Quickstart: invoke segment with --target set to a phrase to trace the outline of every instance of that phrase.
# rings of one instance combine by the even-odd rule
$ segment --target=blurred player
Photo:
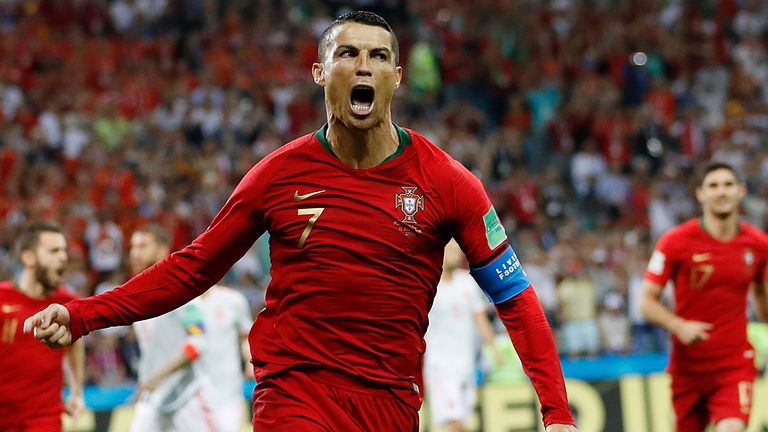
[[[669,371],[672,377],[672,395],[678,432],[703,432],[709,424],[715,425],[715,432],[739,432],[744,430],[749,419],[753,381],[756,375],[754,351],[747,340],[746,330],[747,324],[746,309],[748,291],[752,288],[760,315],[765,319],[768,315],[765,282],[766,261],[768,257],[768,237],[759,229],[739,220],[739,204],[746,190],[730,165],[716,162],[707,166],[695,194],[702,207],[703,217],[688,221],[669,231],[660,238],[648,265],[641,308],[643,315],[650,321],[666,328],[673,334],[673,340]],[[675,308],[674,313],[659,301],[663,288],[669,279],[674,282]]]
[[[53,303],[60,303],[76,299],[75,295],[60,285],[68,260],[66,238],[58,226],[50,223],[38,222],[25,227],[17,240],[17,250],[22,267],[20,274],[13,282],[0,282],[0,431],[7,432],[58,431],[62,430],[62,411],[66,412],[75,418],[83,412],[84,348],[81,340],[64,350],[51,350],[42,345],[31,335],[22,333],[21,323],[32,312]],[[63,382],[62,362],[65,358],[70,389],[69,397],[63,405],[61,397]]]
[[[214,285],[200,297],[204,313],[206,340],[206,350],[201,357],[199,364],[202,372],[213,385],[211,397],[219,432],[235,432],[240,430],[244,419],[245,401],[243,393],[244,372],[249,378],[253,378],[253,369],[249,362],[250,358],[247,337],[253,321],[247,299],[238,290],[218,285]]]
[[[442,274],[432,308],[429,313],[429,326],[425,336],[426,344],[424,373],[432,423],[450,432],[461,432],[465,430],[470,420],[476,402],[477,363],[478,353],[477,332],[482,337],[482,341],[489,346],[493,345],[495,335],[492,324],[488,318],[485,306],[486,302],[470,273],[463,268],[464,257],[456,241],[450,241],[446,247]],[[500,359],[502,354],[496,354],[496,360]]]
[[[201,374],[192,365],[201,356],[205,325],[201,302],[197,299],[177,309],[158,317],[134,323],[134,329],[140,349],[137,400],[131,428],[133,432],[158,431],[208,431],[217,430],[212,408],[210,395],[206,392],[210,387],[201,380]],[[135,231],[131,236],[129,258],[132,274],[139,273],[166,257],[170,251],[170,237],[164,229],[155,225],[148,225]]]
[[[120,287],[93,299],[52,306],[25,322],[28,331],[37,327],[38,339],[55,346],[65,345],[91,330],[159,315],[185,303],[218,281],[264,231],[270,232],[271,274],[265,305],[249,335],[257,385],[254,395],[253,429],[275,431],[418,430],[418,411],[422,402],[422,363],[427,316],[439,280],[444,246],[454,236],[467,256],[475,278],[493,301],[511,336],[541,401],[543,419],[548,431],[574,431],[557,350],[539,302],[507,240],[506,233],[478,178],[417,132],[404,129],[391,122],[391,100],[402,78],[397,40],[386,21],[370,12],[353,12],[336,19],[322,34],[312,76],[324,90],[328,123],[316,132],[292,141],[262,160],[246,175],[207,230],[189,246]],[[56,336],[49,328],[52,322],[71,331]]]

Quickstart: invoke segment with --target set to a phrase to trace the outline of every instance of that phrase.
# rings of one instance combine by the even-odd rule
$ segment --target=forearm
[[[77,341],[67,350],[66,361],[68,372],[66,375],[70,392],[74,395],[78,395],[82,394],[83,390],[85,375],[85,351],[83,341]]]
[[[489,344],[493,343],[495,336],[495,332],[492,323],[484,312],[475,312],[475,320],[478,331],[482,340],[484,344]]]
[[[760,319],[764,322],[768,322],[768,296],[767,292],[768,290],[763,282],[758,282],[760,285],[756,287],[753,294],[754,294],[755,305]]]
[[[641,313],[647,321],[662,327],[673,333],[675,329],[683,319],[678,316],[672,311],[664,305],[655,297],[651,295],[647,295],[643,297],[640,306]]]
[[[190,366],[199,356],[199,352],[191,344],[186,344],[182,352],[173,360],[166,364],[155,374],[147,378],[142,384],[150,383],[159,384],[175,372]]]
[[[66,305],[71,318],[71,331],[74,340],[94,330],[111,326],[124,325],[161,315],[175,309],[201,294],[220,279],[239,258],[246,252],[263,230],[250,219],[250,214],[245,210],[238,210],[238,203],[229,203],[221,212],[209,229],[198,237],[192,244],[168,257],[115,289],[97,296],[71,302]]]
[[[533,287],[529,287],[518,295],[502,303],[496,305],[498,313],[508,332],[515,348],[522,362],[523,368],[530,379],[539,398],[544,424],[548,425],[553,423],[574,424],[573,418],[568,403],[566,389],[558,354],[551,331]]]

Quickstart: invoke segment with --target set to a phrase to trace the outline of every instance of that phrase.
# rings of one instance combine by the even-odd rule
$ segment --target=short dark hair
[[[395,60],[395,64],[399,64],[399,44],[396,36],[390,25],[380,16],[372,12],[366,11],[353,11],[340,16],[333,21],[323,32],[320,38],[318,46],[318,58],[320,62],[324,61],[326,55],[331,42],[331,35],[334,29],[346,23],[351,22],[372,26],[381,27],[389,32],[391,39],[391,47]]]
[[[135,232],[150,234],[159,245],[170,247],[171,241],[171,237],[169,233],[166,229],[161,226],[157,224],[147,224],[136,229]]]
[[[699,178],[699,185],[702,185],[707,175],[712,172],[717,170],[724,169],[730,171],[734,176],[739,183],[743,183],[739,175],[736,171],[733,166],[725,162],[719,161],[711,161],[706,164],[701,171]]]
[[[48,221],[36,221],[24,226],[18,236],[16,242],[16,252],[19,256],[23,251],[32,251],[36,249],[39,244],[40,235],[44,232],[51,232],[64,235],[62,228],[56,223]]]

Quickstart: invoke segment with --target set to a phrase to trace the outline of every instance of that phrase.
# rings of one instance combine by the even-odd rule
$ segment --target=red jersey
[[[109,293],[67,304],[73,319],[73,337],[91,330],[144,319],[181,306],[219,280],[264,231],[270,231],[271,279],[266,295],[265,308],[258,316],[249,336],[257,380],[293,367],[318,367],[344,372],[387,387],[417,409],[421,403],[421,362],[425,347],[423,338],[440,274],[444,247],[451,236],[456,238],[472,266],[482,266],[508,247],[497,217],[480,181],[452,158],[416,132],[397,127],[400,144],[395,154],[374,168],[352,169],[334,156],[324,134],[327,127],[300,138],[275,151],[248,172],[210,226],[193,243]],[[564,418],[568,419],[567,404],[560,402]]]
[[[23,334],[23,323],[26,318],[54,303],[63,303],[77,298],[74,294],[63,288],[58,288],[50,295],[44,299],[31,298],[16,288],[9,282],[0,282],[0,430],[3,424],[12,425],[31,419],[46,417],[60,417],[63,412],[63,406],[61,393],[63,384],[62,360],[66,350],[60,349],[54,350],[37,341],[33,334]]]
[[[768,237],[764,232],[749,224],[740,222],[738,235],[730,241],[721,241],[714,238],[702,227],[700,219],[693,219],[678,226],[661,237],[651,258],[646,273],[647,280],[663,285],[671,278],[675,291],[675,313],[684,319],[707,322],[713,325],[709,339],[687,347],[674,336],[669,369],[670,373],[701,373],[719,369],[744,366],[754,362],[754,352],[747,339],[746,329],[747,325],[746,308],[748,291],[753,283],[763,283],[765,279],[766,263],[768,259]]]

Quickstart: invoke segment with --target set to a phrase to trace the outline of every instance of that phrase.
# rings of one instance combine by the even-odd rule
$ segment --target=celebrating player
[[[63,410],[75,418],[83,412],[84,349],[82,341],[77,341],[67,350],[51,350],[40,344],[31,335],[23,333],[20,323],[32,313],[53,303],[65,303],[77,297],[60,285],[68,260],[66,239],[58,225],[44,222],[37,222],[25,227],[17,241],[17,249],[22,267],[20,274],[13,282],[0,282],[0,431],[20,432],[33,431],[61,431]],[[70,386],[70,395],[64,405],[61,399],[63,380],[62,359],[69,370],[67,375]],[[61,335],[65,330],[54,323],[49,329]]]
[[[702,207],[703,217],[688,221],[671,230],[660,238],[647,268],[641,311],[648,320],[664,327],[672,333],[673,340],[669,371],[672,377],[672,395],[678,432],[703,432],[709,424],[714,424],[716,432],[744,432],[750,414],[752,383],[755,377],[754,352],[747,339],[746,299],[751,286],[762,319],[768,317],[765,282],[766,262],[768,258],[768,238],[760,229],[738,220],[739,204],[746,190],[731,166],[716,161],[706,167],[702,180],[696,191],[696,196]],[[671,311],[658,301],[668,279],[674,282],[675,310]]]
[[[253,429],[275,431],[417,431],[422,395],[421,367],[428,312],[439,280],[444,246],[454,236],[467,257],[476,281],[492,300],[516,347],[540,399],[547,432],[575,431],[556,348],[539,301],[508,242],[505,231],[478,178],[420,134],[392,123],[391,99],[402,78],[397,40],[386,20],[369,12],[352,12],[337,19],[322,34],[312,75],[316,83],[324,88],[327,122],[319,131],[290,142],[251,168],[207,230],[190,245],[112,291],[93,298],[52,306],[25,321],[25,330],[37,329],[37,338],[53,346],[65,345],[96,328],[123,324],[168,312],[202,293],[221,278],[265,230],[270,233],[271,276],[264,309],[259,315],[249,335],[257,386],[254,395]]]

